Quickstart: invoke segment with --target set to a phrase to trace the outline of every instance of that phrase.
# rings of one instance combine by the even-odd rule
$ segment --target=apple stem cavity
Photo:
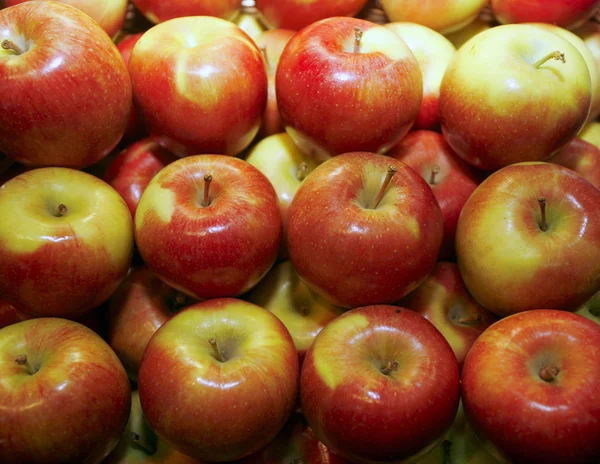
[[[364,32],[360,27],[356,26],[354,29],[355,36],[354,49],[353,53],[356,54],[360,53],[362,37]]]
[[[38,370],[28,362],[28,359],[26,355],[19,355],[15,360],[16,363],[21,366],[25,366],[27,369],[30,375],[34,375]]]
[[[226,362],[227,360],[219,348],[216,338],[212,337],[208,341],[211,346],[212,347],[215,359],[222,363]]]
[[[212,181],[212,176],[208,174],[204,176],[204,192],[202,206],[206,207],[210,206],[210,185]]]
[[[541,220],[539,226],[540,230],[544,232],[548,230],[548,226],[546,216],[546,202],[545,198],[542,197],[537,199],[540,207],[541,213]]]
[[[389,375],[393,372],[397,371],[399,366],[399,362],[397,361],[390,361],[381,369],[381,373],[385,375]]]
[[[380,190],[373,204],[373,206],[369,209],[376,209],[384,195],[391,181],[397,170],[395,166],[390,165],[387,172],[386,177]]]
[[[59,204],[56,210],[55,217],[59,217],[58,218],[65,216],[68,212],[68,208],[63,204]]]
[[[17,55],[21,55],[25,53],[25,51],[11,40],[6,39],[2,41],[2,48],[5,50],[10,50],[14,51]]]
[[[547,365],[541,369],[539,374],[540,378],[546,382],[550,382],[554,381],[560,372],[560,370],[558,367],[551,365]]]
[[[305,162],[301,162],[298,167],[296,176],[298,181],[303,181],[306,177],[308,173],[308,164]]]
[[[430,185],[435,185],[436,181],[436,177],[439,173],[441,169],[439,165],[435,164],[431,167]]]
[[[554,51],[549,53],[539,60],[533,64],[533,67],[538,69],[549,60],[558,60],[562,62],[562,63],[566,63],[565,54],[557,50]]]

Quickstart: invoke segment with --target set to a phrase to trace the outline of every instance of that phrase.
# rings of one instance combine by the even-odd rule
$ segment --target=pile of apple
[[[438,3],[409,0],[115,0],[0,1],[0,268],[0,464],[94,463],[431,464],[599,464],[600,458],[600,212],[600,25],[591,19],[600,7],[600,0],[447,0]]]

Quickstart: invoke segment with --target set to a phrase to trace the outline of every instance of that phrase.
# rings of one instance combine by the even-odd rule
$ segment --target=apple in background
[[[288,247],[292,264],[303,281],[312,289],[337,306],[356,307],[370,304],[391,303],[398,301],[420,285],[434,268],[441,246],[443,231],[443,217],[432,190],[416,172],[405,164],[386,156],[363,152],[340,155],[317,167],[299,188],[289,210],[288,228]]]
[[[497,322],[476,341],[466,359],[462,373],[462,397],[466,415],[477,434],[494,447],[498,454],[511,462],[537,464],[586,464],[600,461],[600,449],[597,438],[600,434],[600,397],[597,391],[600,379],[600,325],[578,315],[563,311],[540,309],[513,315]]]
[[[596,293],[593,297],[580,308],[576,312],[576,313],[596,322],[596,323],[600,324],[600,293]]]
[[[488,0],[451,0],[416,2],[413,0],[380,0],[381,5],[391,22],[412,22],[420,24],[443,34],[456,31],[465,27],[476,19],[486,4]]]
[[[264,18],[255,6],[255,0],[241,0],[239,9],[234,17],[231,21],[233,22],[249,36],[255,42],[257,42],[258,38],[269,28]]]
[[[72,6],[84,12],[97,22],[100,26],[111,38],[115,37],[121,29],[123,25],[127,10],[128,0],[109,0],[105,1],[89,0],[56,0]],[[8,7],[23,3],[30,0],[5,0],[5,6]]]
[[[595,62],[597,73],[600,68],[600,25],[594,21],[589,21],[573,31],[580,39],[582,39],[585,46],[588,51],[583,57],[587,57],[591,56],[593,58],[592,62]],[[594,115],[592,114],[588,120],[592,120]],[[591,69],[593,64],[588,63]],[[598,112],[594,114],[597,116]]]
[[[334,453],[356,464],[385,462],[397,463],[430,451],[450,428],[458,408],[460,396],[460,380],[458,364],[450,345],[433,325],[418,313],[396,306],[381,305],[358,308],[347,312],[327,325],[317,336],[306,356],[301,375],[301,397],[304,414],[316,437]]]
[[[26,320],[32,318],[26,314],[21,312],[14,308],[11,304],[4,300],[0,299],[0,329],[7,326]]]
[[[290,40],[280,58],[276,76],[276,93],[280,114],[287,131],[300,149],[322,160],[338,154],[355,151],[386,152],[402,138],[412,126],[419,112],[423,91],[423,84],[418,62],[404,41],[391,31],[382,26],[355,18],[336,17],[323,20],[301,30]]]
[[[293,410],[298,390],[299,376],[298,356],[289,332],[278,318],[264,309],[247,302],[230,298],[221,298],[207,301],[193,305],[171,318],[154,335],[147,346],[139,373],[138,383],[143,412],[151,428],[165,441],[185,454],[201,460],[214,461],[228,461],[242,458],[266,446],[282,428]]]
[[[318,333],[330,322],[343,313],[343,309],[337,307],[326,301],[313,292],[300,278],[289,261],[284,261],[275,266],[255,288],[246,296],[247,300],[271,312],[281,320],[289,331],[296,347],[301,364],[307,351]]]
[[[468,292],[461,277],[459,269],[455,263],[439,262],[423,284],[399,303],[402,306],[415,311],[427,318],[444,336],[452,348],[461,367],[467,354],[475,340],[496,320],[495,316],[476,302]]]
[[[444,235],[439,258],[446,259],[453,258],[455,254],[455,241],[456,229],[460,213],[465,203],[480,182],[480,175],[467,165],[454,153],[441,134],[430,131],[415,131],[409,133],[403,140],[390,151],[388,155],[406,164],[422,176],[431,188],[441,209],[444,222]]]
[[[15,162],[11,159],[5,156],[0,165],[0,171],[2,172],[0,175],[0,185],[2,185],[14,177],[18,175],[28,171],[32,169],[32,168],[19,164]]]
[[[450,146],[468,163],[483,170],[492,171],[516,162],[545,160],[574,137],[584,125],[590,109],[591,99],[590,75],[587,64],[577,49],[567,40],[547,30],[533,25],[518,24],[494,27],[475,36],[457,51],[442,80],[439,108],[443,133]]]
[[[458,49],[473,37],[482,32],[486,31],[492,27],[488,21],[478,18],[467,26],[457,31],[450,33],[445,34],[446,38],[453,44],[456,49]]]
[[[246,160],[250,164],[255,167],[265,175],[273,186],[277,195],[282,218],[283,231],[279,254],[280,258],[285,259],[289,256],[287,247],[288,213],[290,205],[298,189],[308,174],[314,170],[317,165],[315,161],[307,155],[299,150],[290,137],[285,133],[270,136],[260,141],[250,152]]]
[[[408,46],[413,53],[418,62],[423,79],[423,97],[419,113],[414,124],[414,129],[435,129],[439,127],[439,114],[438,109],[440,85],[447,66],[456,51],[455,47],[445,37],[429,28],[419,24],[406,22],[402,23],[397,22],[385,24],[387,28],[398,35]]]
[[[576,172],[595,186],[600,189],[600,149],[594,145],[579,138],[575,138],[570,142],[555,155],[547,161],[548,162],[564,166]]]
[[[130,265],[133,247],[133,229],[131,216],[123,199],[108,184],[89,174],[66,168],[40,168],[23,173],[0,186],[0,212],[7,218],[19,218],[0,222],[0,294],[19,310],[35,316],[76,317],[97,307],[107,300],[125,278]]]
[[[600,0],[530,0],[526,1],[518,0],[491,0],[490,2],[493,14],[499,22],[504,24],[511,23],[518,23],[535,22],[553,24],[560,27],[571,29],[580,25],[590,18],[597,12],[600,5]]]
[[[352,16],[356,15],[367,2],[367,0],[255,0],[256,6],[264,16],[272,28],[282,28],[295,30],[299,30],[316,22],[323,19],[333,17]]]
[[[40,318],[17,323],[0,330],[0,401],[0,461],[4,464],[46,464],[72,462],[100,463],[117,444],[130,412],[130,385],[126,374],[116,355],[98,335],[80,324],[58,318]]]
[[[161,0],[132,0],[132,2],[139,11],[150,21],[155,24],[167,21],[174,18],[196,16],[213,16],[226,19],[231,19],[235,14],[240,5],[240,0],[171,0],[167,1]],[[202,29],[202,24],[198,24],[198,28]]]
[[[238,158],[219,155],[199,155],[181,159],[165,167],[151,180],[141,198],[135,217],[135,238],[140,253],[147,266],[170,286],[198,299],[240,295],[251,289],[268,271],[276,259],[282,235],[282,222],[276,193],[269,181],[257,168]]]
[[[163,167],[179,159],[151,139],[147,138],[135,143],[123,151],[110,163],[103,179],[116,190],[124,199],[133,217],[134,217],[140,198],[149,182]]]
[[[592,144],[598,148],[600,148],[600,122],[588,122],[584,127],[578,135],[579,138],[583,140]]]
[[[149,133],[162,145],[179,156],[211,153],[237,155],[249,145],[258,132],[267,101],[267,77],[261,52],[255,43],[233,23],[219,18],[198,16],[173,19],[153,27],[142,36],[133,49],[129,64],[135,102],[141,113]],[[155,53],[160,43],[161,54]]]
[[[59,166],[81,168],[93,164],[106,156],[117,145],[125,130],[132,102],[131,85],[125,65],[115,45],[94,20],[79,10],[64,3],[35,1],[0,10],[0,29],[3,40],[0,49],[0,81],[5,82],[0,88],[2,107],[0,114],[0,145],[4,154],[27,166]]]
[[[571,170],[556,164],[536,162],[512,165],[496,172],[486,179],[467,200],[459,219],[456,237],[456,251],[461,274],[470,293],[481,305],[501,316],[538,308],[558,309],[574,311],[593,296],[600,288],[600,215],[600,190]]]
[[[258,136],[261,139],[285,131],[279,112],[277,101],[275,86],[275,77],[280,57],[286,45],[296,32],[286,29],[273,29],[264,32],[257,38],[256,42],[263,52],[265,60],[268,79],[268,98],[262,124]]]

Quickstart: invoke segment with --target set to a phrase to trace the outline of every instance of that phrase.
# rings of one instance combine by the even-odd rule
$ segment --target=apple
[[[442,35],[429,28],[416,23],[402,22],[386,23],[386,27],[394,32],[406,43],[417,59],[423,79],[423,97],[420,110],[414,125],[414,129],[436,129],[439,125],[439,114],[438,110],[440,85],[446,69],[456,50],[453,44]]]
[[[154,26],[144,34],[134,47],[129,64],[135,103],[139,109],[149,132],[161,145],[177,155],[216,154],[237,155],[249,145],[259,130],[267,99],[267,79],[264,62],[259,48],[244,32],[231,22],[214,17],[196,16],[174,19]],[[162,53],[155,53],[158,45]]]
[[[103,181],[89,174],[66,168],[39,168],[18,175],[0,187],[0,211],[4,217],[13,219],[0,222],[0,294],[19,310],[34,316],[77,317],[97,307],[107,300],[125,278],[130,265],[133,247],[133,228],[131,216],[123,200],[116,191]]]
[[[332,17],[353,16],[358,13],[368,0],[255,0],[256,6],[264,16],[272,28],[282,28],[295,30],[299,30],[316,22],[323,19]]]
[[[492,171],[517,162],[545,160],[575,136],[583,126],[590,110],[591,92],[590,75],[587,64],[575,46],[557,34],[533,25],[517,24],[494,27],[475,36],[459,49],[448,67],[441,84],[439,108],[443,133],[451,147],[468,163],[483,170]]]
[[[578,315],[563,311],[539,309],[512,315],[497,322],[483,333],[473,346],[466,359],[462,373],[462,398],[466,416],[479,436],[491,445],[499,455],[513,463],[543,464],[571,464],[600,462],[600,448],[597,441],[600,431],[600,398],[596,392],[600,381],[600,325]]]
[[[363,152],[340,155],[317,167],[305,180],[296,193],[289,210],[288,227],[288,247],[292,264],[303,281],[313,290],[337,306],[351,308],[370,304],[393,303],[417,288],[434,268],[441,246],[443,231],[443,217],[432,190],[416,172],[405,164],[386,156]]]
[[[600,122],[588,122],[581,131],[578,135],[579,138],[594,145],[600,149]]]
[[[576,172],[598,188],[600,188],[600,149],[594,145],[581,139],[576,137],[563,148],[558,153],[548,160],[548,162],[561,165],[570,169]]]
[[[14,177],[20,174],[28,171],[33,169],[15,162],[11,159],[5,156],[0,165],[0,185],[2,185]]]
[[[504,316],[527,310],[542,308],[574,311],[600,290],[600,230],[596,225],[600,220],[600,190],[570,169],[551,163],[533,162],[512,165],[493,173],[473,193],[464,206],[457,226],[456,245],[458,265],[467,288],[476,301],[497,315]]]
[[[255,0],[241,0],[239,9],[234,17],[231,21],[233,22],[257,43],[258,38],[269,28],[262,15],[255,6]]]
[[[499,22],[503,24],[512,23],[538,22],[543,23],[553,24],[563,28],[572,29],[583,23],[590,18],[597,12],[600,5],[600,1],[596,0],[529,0],[525,2],[521,0],[490,0],[491,7],[494,15]]]
[[[74,462],[100,463],[116,445],[129,416],[131,396],[128,378],[117,357],[107,344],[94,332],[78,323],[57,318],[42,318],[25,321],[0,329],[0,411],[0,461],[4,464],[44,464]]]
[[[21,312],[14,308],[11,304],[4,300],[0,299],[0,329],[7,326],[26,320],[32,318],[26,314]]]
[[[289,42],[281,56],[276,75],[276,90],[278,107],[287,132],[301,149],[321,160],[346,152],[365,151],[384,153],[399,141],[412,126],[419,112],[423,93],[423,81],[417,60],[403,40],[385,27],[356,18],[336,17],[320,21],[299,31]]]
[[[146,138],[131,145],[112,160],[104,176],[104,180],[116,190],[124,199],[133,217],[134,216],[141,196],[150,181],[163,167],[179,159],[151,139]]]
[[[135,218],[135,237],[140,254],[148,267],[169,285],[197,299],[242,295],[258,283],[275,261],[280,244],[282,232],[281,216],[276,193],[269,181],[258,169],[238,158],[220,155],[197,155],[178,160],[162,169],[149,183],[140,200]]]
[[[266,446],[282,428],[293,410],[298,389],[299,375],[298,357],[291,336],[281,321],[268,311],[245,301],[229,298],[210,300],[190,306],[167,321],[154,335],[147,346],[139,373],[138,382],[142,409],[152,430],[174,448],[195,459],[220,462],[240,459]]]
[[[576,312],[576,313],[585,317],[600,324],[600,293],[596,293],[593,297],[580,308]]]
[[[479,184],[481,176],[464,163],[452,150],[441,134],[424,130],[411,132],[397,145],[390,151],[388,155],[406,164],[422,176],[431,188],[441,209],[444,222],[444,233],[440,257],[445,260],[455,256],[455,243],[456,229],[460,213],[466,201]]]
[[[488,0],[451,0],[416,2],[413,0],[380,0],[381,5],[391,22],[412,22],[420,24],[443,34],[456,31],[465,27],[476,19],[486,4]]]
[[[70,5],[84,12],[97,22],[101,27],[111,38],[115,37],[123,25],[127,10],[128,0],[110,0],[106,1],[88,0],[55,0]],[[26,2],[31,0],[5,0],[5,6],[8,7]]]
[[[287,242],[288,216],[289,208],[296,192],[306,177],[314,170],[317,165],[313,159],[299,150],[289,135],[282,133],[270,136],[257,143],[247,156],[246,161],[265,175],[273,186],[277,195],[282,218],[283,232],[279,253],[279,257],[283,259],[288,258]]]
[[[155,24],[179,17],[204,16],[213,16],[226,19],[232,18],[235,14],[240,5],[240,0],[171,0],[167,1],[161,0],[132,0],[133,5],[150,21]]]
[[[433,271],[421,286],[414,291],[399,303],[402,306],[415,311],[427,318],[444,336],[452,348],[455,354],[461,368],[465,358],[471,347],[480,334],[496,321],[496,317],[476,302],[468,292],[461,277],[459,269],[455,263],[445,262],[438,262]]]
[[[0,10],[0,29],[3,38],[0,49],[0,80],[4,83],[0,88],[2,107],[0,114],[0,145],[4,153],[18,162],[30,166],[56,166],[83,168],[103,159],[117,144],[125,131],[132,101],[131,84],[125,65],[115,45],[95,21],[79,10],[64,3],[33,1]]]
[[[456,49],[458,49],[473,37],[491,28],[490,23],[480,18],[478,18],[465,27],[457,31],[450,33],[445,34],[446,38],[453,44]]]
[[[460,400],[460,380],[458,364],[449,344],[437,329],[421,315],[398,306],[376,305],[350,310],[327,325],[317,336],[304,361],[301,378],[301,397],[304,414],[316,437],[337,455],[355,464],[396,463],[425,454],[441,441],[453,422]]]

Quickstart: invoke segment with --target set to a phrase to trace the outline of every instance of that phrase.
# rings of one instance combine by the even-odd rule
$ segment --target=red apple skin
[[[120,153],[110,164],[103,179],[116,190],[124,199],[133,217],[134,217],[142,194],[150,181],[161,169],[179,158],[169,152],[152,139],[147,138],[135,143]]]
[[[0,11],[0,29],[5,37],[29,50],[21,56],[12,51],[0,49],[0,81],[5,82],[0,91],[2,110],[0,117],[0,145],[4,153],[22,164],[30,166],[57,166],[81,168],[91,165],[105,157],[117,145],[126,128],[132,102],[131,84],[126,67],[115,45],[95,21],[74,7],[56,2],[27,2]]]
[[[256,6],[265,17],[269,24],[274,28],[285,28],[297,31],[313,23],[323,19],[333,17],[352,16],[356,15],[367,2],[367,0],[320,0],[316,1],[296,0],[256,0]]]
[[[139,114],[139,111],[133,103],[131,110],[126,130],[121,143],[124,141],[135,141],[143,138],[146,132],[144,124]],[[126,36],[118,42],[117,47],[127,67],[128,65],[132,50],[143,34],[144,33],[138,33],[132,34]]]
[[[0,329],[19,322],[32,318],[26,314],[19,311],[13,306],[8,302],[0,299]]]
[[[411,132],[397,145],[389,151],[388,155],[406,164],[422,176],[431,188],[441,209],[444,221],[444,235],[439,259],[449,259],[455,257],[455,243],[456,229],[460,213],[466,201],[479,184],[482,176],[461,160],[452,149],[441,134],[424,130]],[[439,172],[432,177],[432,169],[435,166],[439,167]]]
[[[237,155],[249,145],[258,132],[267,101],[267,78],[262,53],[252,39],[233,23],[214,17],[197,16],[174,19],[157,25],[146,32],[134,47],[129,64],[135,102],[140,111],[147,129],[153,138],[170,151],[179,156],[203,154],[216,154]],[[161,54],[155,52],[159,43],[162,48]]]
[[[600,398],[597,391],[600,379],[600,325],[581,316],[564,311],[548,310],[534,310],[507,317],[490,327],[474,344],[466,359],[462,374],[463,402],[466,415],[479,436],[489,441],[501,455],[516,464],[571,464],[600,462],[600,452],[597,439],[600,433]],[[547,366],[557,367],[559,371],[554,380],[544,381],[539,373]]]
[[[46,464],[72,462],[100,463],[116,445],[129,415],[131,401],[129,380],[117,357],[107,344],[95,333],[78,323],[56,318],[41,318],[22,322],[0,329],[0,376],[4,380],[0,386],[0,461],[4,464]],[[15,359],[25,356],[27,364],[19,365]],[[29,368],[36,374],[30,374]]]
[[[594,15],[600,5],[600,1],[596,0],[529,0],[525,2],[521,0],[491,0],[490,4],[494,15],[499,22],[504,24],[513,23],[539,22],[553,24],[568,29],[574,28],[581,24]]]
[[[288,246],[291,262],[303,281],[312,289],[337,306],[349,308],[365,305],[396,302],[421,284],[434,267],[439,253],[443,232],[443,218],[433,192],[422,178],[408,166],[388,156],[362,152],[340,155],[320,165],[305,179],[296,193],[289,210],[288,225]],[[397,170],[376,210],[369,207],[379,192],[390,166]]]
[[[276,93],[280,114],[287,131],[301,149],[322,159],[344,153],[358,151],[383,153],[399,142],[412,126],[419,113],[423,94],[423,81],[417,60],[402,39],[383,26],[355,18],[335,17],[320,21],[299,31],[289,42],[281,56],[276,75]],[[355,39],[355,28],[362,30],[361,53],[352,53]]]
[[[431,322],[444,336],[452,348],[455,354],[460,367],[462,367],[464,360],[472,345],[482,332],[497,320],[495,316],[476,302],[466,289],[458,267],[455,263],[445,262],[438,262],[435,268],[423,284],[398,304],[419,313]]]
[[[149,20],[155,24],[179,17],[200,16],[213,16],[226,19],[232,18],[240,5],[240,0],[170,0],[166,2],[163,0],[132,0],[132,2],[144,15]]]
[[[548,162],[561,165],[574,171],[598,188],[600,188],[600,149],[594,145],[579,138],[575,138],[570,142],[555,155],[547,161]]]
[[[219,155],[199,155],[181,159],[167,166],[152,179],[141,198],[135,217],[135,238],[140,253],[147,266],[168,284],[197,299],[241,295],[258,283],[276,260],[282,233],[282,223],[277,196],[272,185],[262,173],[248,163],[237,158]],[[203,197],[205,175],[211,175],[209,206],[203,207],[200,202]]]
[[[460,396],[460,380],[458,364],[449,344],[435,327],[422,316],[412,311],[396,306],[379,305],[354,309],[337,318],[320,332],[306,356],[301,375],[301,400],[304,414],[315,435],[334,453],[354,463],[396,463],[428,451],[440,441],[452,424],[458,408]],[[395,361],[399,362],[399,368],[386,375],[382,370],[387,364]]]

